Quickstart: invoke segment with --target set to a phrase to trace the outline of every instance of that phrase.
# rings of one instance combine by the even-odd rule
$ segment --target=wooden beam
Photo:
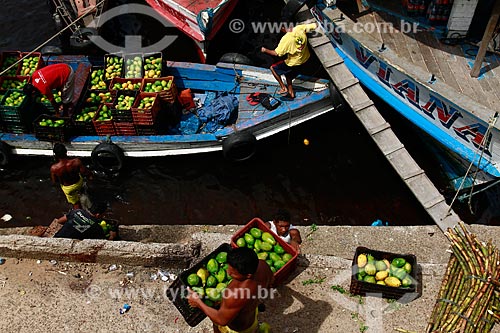
[[[477,54],[475,60],[473,67],[469,76],[477,78],[479,75],[482,65],[487,49],[488,45],[492,38],[500,16],[500,1],[496,0],[494,7],[484,34]]]

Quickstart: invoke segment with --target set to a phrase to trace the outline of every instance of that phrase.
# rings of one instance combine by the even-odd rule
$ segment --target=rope
[[[484,145],[488,139],[487,139],[490,133],[492,128],[495,124],[497,120],[499,115],[496,111],[492,119],[490,120],[489,125],[484,136],[483,135],[483,139],[481,142],[481,148],[482,146],[480,157],[478,163],[478,167],[475,172],[474,175],[470,192],[469,196],[468,205],[470,212],[473,214],[471,203],[472,199],[472,195],[474,187],[475,182],[479,171],[479,167],[484,154],[484,149],[485,151]]]
[[[2,75],[12,68],[17,65],[21,62],[26,58],[30,56],[39,49],[41,48],[68,29],[75,24],[81,19],[85,17],[91,12],[95,9],[94,8],[90,8],[79,17],[73,21],[68,25],[64,28],[51,37],[43,43],[38,46],[37,47],[14,63],[7,67],[4,71],[0,72],[0,76]],[[105,2],[107,0],[102,0],[95,6],[97,7]]]
[[[453,205],[459,194],[471,169],[474,164],[474,161],[472,160],[464,176],[463,177],[459,187],[456,192],[450,204],[447,212],[445,216],[449,216]],[[498,112],[496,112],[491,120],[490,119],[489,125],[483,138],[481,142],[481,146],[483,146],[488,135],[498,118]],[[474,177],[474,181],[475,181],[480,165],[481,160],[484,153],[484,146],[481,152],[480,158],[478,161],[478,165],[475,176]],[[469,201],[469,209],[470,207],[470,199]],[[475,156],[477,154],[477,150],[476,152]]]

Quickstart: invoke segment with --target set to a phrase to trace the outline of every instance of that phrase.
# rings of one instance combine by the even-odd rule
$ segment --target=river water
[[[348,110],[341,112],[333,112],[259,142],[257,155],[246,163],[230,163],[224,160],[221,153],[146,159],[129,159],[121,175],[114,178],[97,177],[87,185],[90,197],[108,201],[111,208],[108,215],[124,224],[243,224],[256,216],[268,219],[278,207],[289,209],[292,215],[292,223],[300,225],[369,225],[377,219],[388,221],[390,225],[425,225],[433,223],[366,133],[353,114]],[[61,190],[50,181],[49,169],[53,159],[46,157],[16,157],[8,168],[0,171],[0,216],[7,213],[14,217],[10,222],[0,222],[0,227],[28,226],[48,223],[69,209]],[[3,1],[0,19],[3,27],[0,33],[0,50],[15,50],[30,51],[57,33],[44,1]],[[239,52],[247,55],[260,66],[268,66],[273,59],[264,57],[258,51],[262,45],[273,48],[280,36],[270,34],[257,36],[252,34],[234,35],[225,26],[210,46],[208,62],[213,64],[224,52]],[[263,20],[279,17],[280,1],[269,2],[241,0],[231,18],[248,19],[253,16]],[[187,37],[180,36],[175,44],[164,52],[166,58],[174,60],[196,61],[196,55]],[[417,145],[411,149],[438,183],[438,177],[434,177],[436,165],[425,159],[426,151]],[[310,73],[316,76],[325,76],[318,61],[312,57],[308,64]],[[147,24],[139,28],[150,37],[163,32],[157,28],[149,31]],[[400,120],[394,119],[393,127],[401,126],[401,133],[407,133]],[[471,222],[478,217],[465,212],[463,218]],[[310,145],[303,145],[306,137]]]

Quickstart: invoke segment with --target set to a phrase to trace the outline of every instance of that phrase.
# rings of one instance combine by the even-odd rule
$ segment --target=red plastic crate
[[[134,124],[130,122],[115,122],[114,124],[115,130],[117,135],[129,136],[133,136],[137,134],[135,128]]]
[[[117,134],[114,126],[114,121],[112,120],[99,121],[97,120],[101,111],[101,106],[98,111],[96,113],[92,121],[93,124],[97,135],[100,136],[113,135]]]
[[[237,239],[243,237],[245,233],[249,232],[250,228],[256,227],[262,231],[271,233],[279,245],[281,245],[286,252],[292,254],[292,259],[289,260],[284,266],[274,273],[274,282],[273,287],[282,284],[288,277],[297,267],[297,262],[298,254],[296,250],[290,245],[284,241],[265,224],[262,220],[258,218],[254,218],[232,236],[231,241],[231,246],[234,248],[238,247],[236,244]]]
[[[151,93],[141,92],[136,99],[134,104],[132,108],[132,114],[134,123],[138,125],[154,125],[160,108],[160,105],[158,93]],[[146,109],[142,109],[138,108],[141,101],[144,97],[155,97],[153,104],[150,108]]]
[[[160,99],[170,103],[176,101],[178,96],[178,91],[174,81],[174,77],[172,76],[166,76],[168,77],[152,78],[145,78],[143,79],[143,83],[140,91],[143,92],[152,92],[150,91],[145,91],[145,89],[148,83],[153,83],[157,81],[161,81],[164,80],[168,82],[171,81],[171,84],[169,88],[164,88],[159,91],[153,91],[159,93]]]
[[[114,94],[118,91],[124,91],[128,90],[133,91],[139,91],[142,86],[142,83],[143,79],[141,78],[126,78],[116,77],[111,80],[111,81],[109,85],[109,91]],[[127,82],[129,82],[134,85],[138,83],[137,88],[131,89],[122,89],[124,88],[119,89],[115,89],[114,87],[116,83],[120,83],[122,84]]]

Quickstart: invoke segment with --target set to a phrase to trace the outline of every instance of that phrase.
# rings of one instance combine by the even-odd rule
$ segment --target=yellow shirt
[[[291,32],[287,32],[281,39],[278,45],[275,50],[278,56],[283,56],[288,53],[288,57],[285,59],[285,63],[289,66],[296,66],[300,65],[304,63],[309,59],[310,55],[307,45],[307,39],[306,32],[316,29],[317,26],[316,23],[312,23],[308,24],[304,24],[295,26]],[[297,39],[302,39],[302,50],[297,43]]]

